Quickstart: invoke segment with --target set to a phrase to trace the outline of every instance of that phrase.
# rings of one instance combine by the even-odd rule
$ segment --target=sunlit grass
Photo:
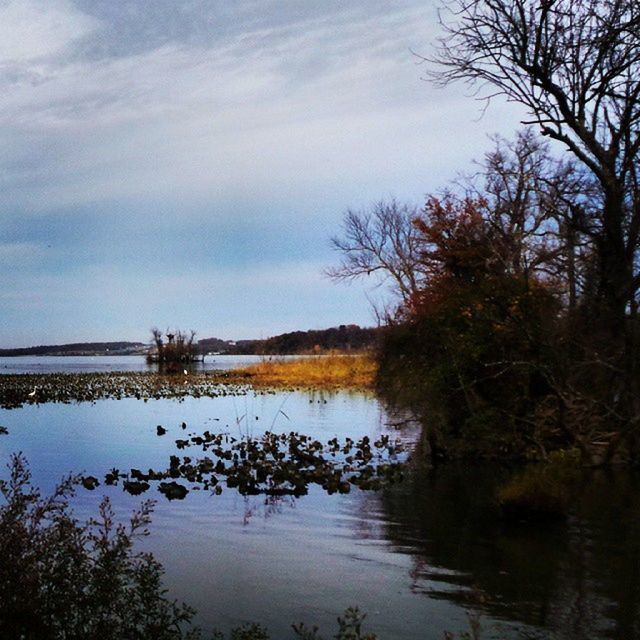
[[[292,360],[270,359],[236,370],[230,373],[249,377],[252,384],[259,385],[297,387],[339,388],[369,388],[373,386],[374,379],[376,372],[376,363],[372,356],[365,354],[356,355],[329,355],[305,357]]]

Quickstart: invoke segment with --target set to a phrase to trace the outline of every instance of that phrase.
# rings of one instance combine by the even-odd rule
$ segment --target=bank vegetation
[[[422,208],[385,201],[368,210],[347,212],[341,234],[333,240],[343,259],[330,275],[339,279],[380,276],[390,282],[396,299],[377,310],[386,327],[379,354],[379,386],[391,401],[411,406],[425,421],[425,447],[433,457],[466,456],[496,458],[547,459],[553,450],[578,450],[583,464],[637,462],[640,457],[640,376],[638,304],[640,273],[640,7],[630,0],[550,0],[496,0],[492,2],[449,0],[441,13],[445,34],[433,56],[425,59],[437,84],[465,81],[488,99],[497,94],[522,105],[530,115],[514,140],[496,139],[474,174],[427,198]]]
[[[377,368],[377,364],[373,355],[365,353],[352,355],[338,354],[329,354],[288,359],[273,357],[265,358],[259,362],[234,371],[230,373],[258,387],[333,389],[373,389]]]

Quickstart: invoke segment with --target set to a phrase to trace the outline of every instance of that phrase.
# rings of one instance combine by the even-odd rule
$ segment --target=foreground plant
[[[338,617],[338,634],[334,636],[336,640],[377,640],[376,634],[369,634],[363,635],[362,628],[362,624],[367,614],[361,613],[357,607],[354,608],[350,607],[345,612],[342,617]],[[318,627],[309,628],[302,623],[301,624],[292,626],[297,636],[303,640],[322,640],[322,636],[318,635]]]
[[[106,497],[100,502],[98,517],[82,525],[75,519],[68,502],[80,480],[70,475],[58,485],[51,496],[45,498],[31,483],[31,474],[23,455],[17,454],[10,458],[8,480],[0,480],[0,493],[5,502],[0,507],[0,637],[16,639],[115,640],[130,639],[161,640],[194,639],[200,636],[196,630],[183,630],[191,621],[194,611],[167,598],[161,584],[163,569],[151,554],[135,552],[134,542],[147,534],[153,503],[147,500],[132,516],[127,526],[115,523],[110,502]]]

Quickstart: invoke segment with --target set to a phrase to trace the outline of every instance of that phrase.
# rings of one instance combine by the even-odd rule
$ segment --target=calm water
[[[492,468],[447,467],[432,471],[412,471],[405,482],[379,492],[329,496],[314,486],[307,497],[267,502],[261,497],[244,498],[228,488],[219,497],[192,491],[183,502],[167,502],[154,488],[143,497],[159,497],[150,537],[143,542],[166,567],[166,583],[172,595],[197,607],[201,625],[225,628],[253,619],[268,626],[274,638],[291,638],[290,623],[302,621],[320,625],[326,638],[335,634],[335,616],[354,603],[368,613],[367,626],[385,640],[442,639],[444,630],[464,631],[467,611],[480,612],[487,637],[523,637],[517,633],[538,631],[538,637],[579,638],[640,638],[640,480],[628,472],[586,475],[583,490],[567,523],[544,527],[506,526],[496,518],[492,500],[494,488],[507,472]],[[9,435],[0,437],[1,458],[21,449],[29,460],[36,483],[49,490],[60,476],[70,471],[85,471],[100,477],[112,467],[165,468],[169,454],[176,453],[174,439],[185,435],[179,423],[187,421],[187,432],[222,431],[237,435],[257,435],[266,430],[303,432],[323,440],[391,432],[388,416],[375,399],[360,393],[310,394],[300,393],[154,401],[121,400],[72,405],[29,405],[17,410],[0,410],[0,424],[9,428]],[[100,487],[95,493],[81,490],[75,501],[76,514],[84,518],[94,513],[102,493],[111,496],[122,519],[141,501],[116,487]],[[409,443],[419,434],[405,430],[400,436]],[[158,423],[168,428],[165,437],[155,435]]]
[[[52,373],[56,372],[71,373],[111,372],[122,371],[129,372],[152,371],[157,370],[157,365],[147,363],[145,356],[133,356],[40,356],[0,357],[0,374],[43,373]],[[193,363],[188,366],[197,371],[224,370],[240,367],[260,361],[263,356],[241,355],[231,356],[227,355],[213,356],[207,355],[202,362]],[[286,359],[296,356],[277,356]]]

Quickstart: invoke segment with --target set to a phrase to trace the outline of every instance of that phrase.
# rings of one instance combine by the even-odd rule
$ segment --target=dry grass
[[[361,354],[357,355],[334,355],[314,356],[291,360],[269,359],[248,367],[234,370],[229,373],[249,377],[251,383],[255,385],[285,387],[307,387],[329,389],[347,388],[352,389],[364,389],[372,387],[376,371],[376,365],[374,359],[368,355]]]

